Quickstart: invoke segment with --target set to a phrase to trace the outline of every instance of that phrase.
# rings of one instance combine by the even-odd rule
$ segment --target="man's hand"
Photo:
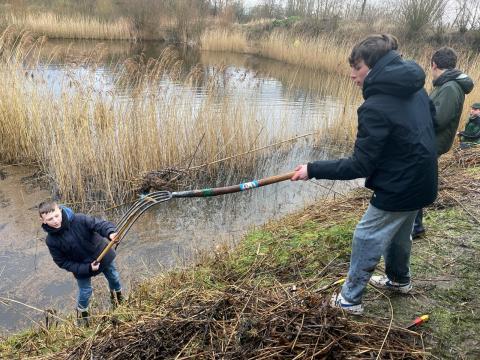
[[[94,260],[91,264],[91,270],[94,271],[98,271],[100,266],[100,263],[95,260],[95,262]]]
[[[308,174],[307,165],[305,164],[301,165],[298,165],[295,169],[295,173],[291,179],[291,181],[303,180],[307,180],[309,179]]]
[[[109,238],[112,242],[117,243],[119,241],[117,237],[117,233],[115,232],[116,233],[111,233],[109,236]]]

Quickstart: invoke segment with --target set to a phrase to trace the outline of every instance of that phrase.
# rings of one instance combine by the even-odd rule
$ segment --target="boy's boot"
[[[111,289],[110,294],[110,295],[112,307],[114,310],[119,304],[123,303],[124,299],[121,290],[117,291],[112,291]]]
[[[122,304],[124,301],[125,300],[121,290],[117,291],[116,290],[116,295],[118,303],[118,304]]]
[[[81,309],[77,308],[76,310],[77,314],[77,326],[82,327],[89,327],[89,314],[88,309]]]

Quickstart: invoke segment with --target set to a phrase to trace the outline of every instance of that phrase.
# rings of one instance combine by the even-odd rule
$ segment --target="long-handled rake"
[[[230,186],[176,192],[162,191],[153,192],[146,195],[142,195],[139,200],[134,203],[122,217],[117,224],[117,235],[115,239],[109,243],[95,261],[100,262],[109,250],[113,246],[121,241],[138,218],[147,210],[151,207],[160,203],[165,202],[173,198],[208,197],[223,195],[248,190],[264,186],[291,179],[295,172],[290,172],[284,174],[272,176],[262,179]]]

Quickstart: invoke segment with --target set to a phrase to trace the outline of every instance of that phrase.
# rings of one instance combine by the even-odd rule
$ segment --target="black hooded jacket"
[[[358,131],[353,153],[349,158],[336,160],[312,162],[308,164],[308,178],[345,180],[359,178],[366,178],[365,186],[373,190],[371,204],[380,209],[387,211],[410,211],[422,208],[435,200],[437,193],[437,156],[433,124],[435,109],[424,89],[425,73],[414,61],[404,61],[396,51],[390,51],[371,69],[363,83],[363,96],[365,101],[358,109]]]
[[[103,271],[104,267],[112,262],[116,255],[113,249],[110,249],[102,260],[98,271],[93,272],[90,265],[104,249],[108,242],[105,238],[116,231],[115,225],[109,222],[82,214],[74,214],[72,210],[62,206],[62,223],[61,227],[57,229],[44,224],[41,226],[48,234],[46,240],[46,244],[55,263],[61,268],[73,273],[76,278],[84,278],[96,275]]]

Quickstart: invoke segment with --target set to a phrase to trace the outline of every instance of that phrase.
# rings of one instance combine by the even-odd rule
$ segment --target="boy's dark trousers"
[[[82,311],[88,309],[89,301],[92,294],[93,290],[91,283],[91,277],[86,278],[76,278],[77,282],[79,291],[78,295],[77,304],[77,308]],[[103,268],[103,274],[108,282],[110,291],[120,292],[122,288],[120,281],[120,277],[115,265],[115,261],[113,261]]]
[[[416,238],[422,235],[425,231],[425,229],[423,225],[423,209],[419,209],[415,218],[414,224],[412,232],[412,238]]]

